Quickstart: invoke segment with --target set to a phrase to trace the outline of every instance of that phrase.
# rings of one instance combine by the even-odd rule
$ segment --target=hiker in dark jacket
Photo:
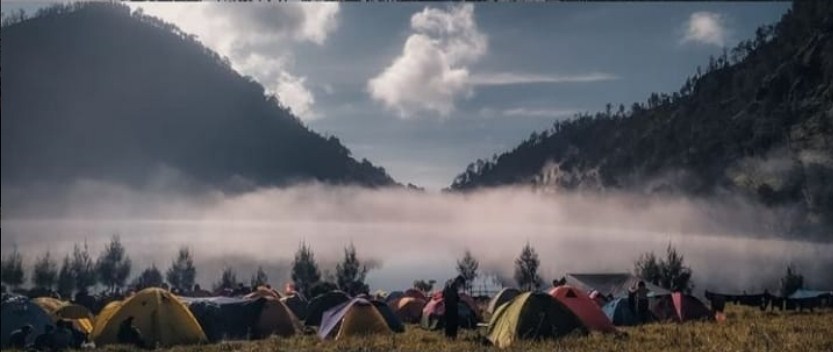
[[[454,280],[450,280],[443,289],[443,301],[445,310],[444,317],[445,323],[444,321],[445,337],[452,339],[456,339],[459,323],[459,317],[458,306],[460,301],[459,288],[465,284],[465,280],[462,276],[458,276]]]

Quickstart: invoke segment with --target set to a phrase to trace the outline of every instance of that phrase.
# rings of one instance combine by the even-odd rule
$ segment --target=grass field
[[[781,351],[801,351],[806,352],[833,351],[833,310],[811,312],[762,312],[752,308],[729,306],[727,310],[727,320],[721,323],[707,322],[650,324],[637,327],[621,329],[622,333],[616,336],[594,333],[587,335],[576,334],[558,340],[538,341],[524,341],[513,345],[508,351]],[[322,341],[314,335],[297,336],[292,338],[272,338],[256,342],[238,341],[209,345],[176,347],[170,351],[497,351],[480,336],[486,331],[465,331],[457,341],[446,341],[439,332],[426,331],[416,326],[409,326],[404,334],[339,341]],[[129,351],[132,349],[122,346],[107,346],[106,351]]]

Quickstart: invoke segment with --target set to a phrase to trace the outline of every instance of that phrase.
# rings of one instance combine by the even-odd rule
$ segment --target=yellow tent
[[[278,299],[270,298],[264,298],[264,304],[257,322],[254,327],[257,335],[264,337],[273,334],[285,337],[293,335],[299,332],[303,331],[303,326],[288,307]]]
[[[87,308],[77,304],[74,304],[49,297],[41,297],[34,299],[35,303],[48,312],[53,321],[56,322],[61,319],[72,320],[73,326],[86,334],[91,334],[93,326],[93,315]]]
[[[145,344],[149,346],[167,346],[199,343],[208,340],[197,321],[187,308],[176,296],[165,290],[157,288],[149,288],[139,292],[122,302],[108,304],[96,320],[92,338],[98,346],[118,343],[117,337],[119,328],[122,322],[129,317],[134,317],[134,324],[140,331]]]

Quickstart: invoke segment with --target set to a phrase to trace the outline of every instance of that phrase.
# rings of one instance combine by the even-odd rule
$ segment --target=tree
[[[366,266],[361,264],[357,256],[355,247],[352,243],[344,249],[344,257],[341,263],[338,263],[336,267],[336,282],[338,287],[342,290],[351,294],[356,294],[356,291],[362,291],[365,285],[364,281],[368,270]]]
[[[191,290],[194,286],[196,274],[196,269],[194,265],[193,258],[189,248],[181,246],[176,257],[169,268],[166,272],[166,280],[172,287],[182,292]]]
[[[321,280],[321,273],[315,260],[314,254],[304,241],[303,241],[295,255],[291,272],[291,277],[298,291],[309,297],[310,289],[313,285]]]
[[[258,266],[256,273],[252,275],[250,282],[253,289],[258,287],[267,285],[269,280],[267,275],[264,270],[262,266]]]
[[[475,280],[478,276],[478,272],[479,264],[478,260],[474,258],[470,250],[466,249],[462,258],[457,261],[457,270],[460,276],[461,276],[466,280],[465,287],[470,294],[474,278]]]
[[[119,288],[123,287],[131,270],[132,264],[131,259],[126,255],[126,251],[120,240],[119,236],[114,235],[96,260],[96,272],[100,281],[110,292],[114,292]]]
[[[72,270],[72,266],[70,257],[68,254],[64,256],[60,270],[58,273],[56,290],[61,297],[67,298],[71,297],[75,287],[75,279]]]
[[[514,277],[519,287],[523,290],[530,291],[539,288],[541,285],[543,280],[538,273],[538,270],[540,263],[537,252],[531,247],[530,243],[527,242],[520,255],[515,261],[515,270]]]
[[[238,285],[237,277],[236,272],[231,266],[227,266],[223,269],[220,280],[214,284],[214,290],[235,289]]]
[[[785,276],[780,280],[781,290],[781,295],[784,297],[789,296],[797,290],[802,288],[804,283],[803,275],[799,273],[792,265],[788,265]]]
[[[58,269],[56,261],[52,257],[50,252],[46,251],[43,256],[39,257],[35,262],[32,275],[32,282],[37,289],[50,290],[54,288],[58,277]]]
[[[434,280],[415,280],[413,283],[413,287],[423,292],[428,293],[433,289],[433,285],[437,282]]]
[[[634,269],[634,274],[655,285],[674,291],[690,292],[693,288],[692,275],[691,269],[684,264],[684,257],[669,243],[666,249],[666,255],[664,259],[658,260],[654,253],[650,252],[642,254],[636,262]]]
[[[17,245],[14,245],[11,253],[5,258],[4,257],[0,265],[0,281],[5,284],[13,288],[17,288],[24,283],[26,278],[22,263],[22,256],[18,250]]]
[[[155,264],[152,264],[150,267],[145,269],[139,276],[135,278],[132,284],[137,290],[141,290],[150,287],[162,287],[163,281],[162,274]]]
[[[86,291],[97,283],[95,265],[89,253],[88,246],[85,240],[83,250],[78,244],[74,245],[71,266],[71,270],[74,281],[74,288],[79,291]]]

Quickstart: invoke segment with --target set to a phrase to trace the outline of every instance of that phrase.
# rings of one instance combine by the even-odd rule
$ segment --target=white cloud
[[[324,44],[328,35],[337,28],[339,8],[338,3],[315,3],[257,4],[251,5],[209,3],[191,4],[140,4],[132,3],[132,7],[141,9],[146,13],[175,24],[185,32],[195,35],[204,44],[224,57],[228,57],[234,69],[243,74],[251,76],[264,85],[268,93],[277,95],[280,102],[292,110],[295,114],[304,119],[311,119],[319,116],[313,112],[314,95],[306,85],[306,77],[291,73],[293,58],[290,44],[301,43]]]
[[[517,108],[512,108],[503,110],[501,115],[511,117],[545,117],[560,118],[573,116],[580,111],[573,109],[549,108],[529,108],[519,107]]]
[[[724,16],[720,14],[711,12],[697,12],[692,13],[686,25],[686,32],[681,42],[696,42],[720,46],[725,46],[728,36],[728,30],[727,30]]]
[[[486,53],[488,45],[488,37],[479,31],[474,19],[474,6],[467,4],[446,9],[426,8],[422,11],[413,15],[411,19],[411,27],[414,32],[406,40],[402,53],[386,68],[377,76],[368,81],[368,90],[372,98],[382,103],[388,108],[398,112],[401,117],[410,117],[421,112],[434,113],[441,117],[448,116],[454,109],[455,100],[462,96],[471,95],[471,85],[469,81],[469,65],[477,61]]]
[[[578,75],[554,75],[536,74],[514,73],[498,73],[476,74],[471,76],[471,83],[475,85],[506,85],[523,84],[546,83],[570,83],[593,82],[615,80],[620,78],[611,74],[596,72]]]

